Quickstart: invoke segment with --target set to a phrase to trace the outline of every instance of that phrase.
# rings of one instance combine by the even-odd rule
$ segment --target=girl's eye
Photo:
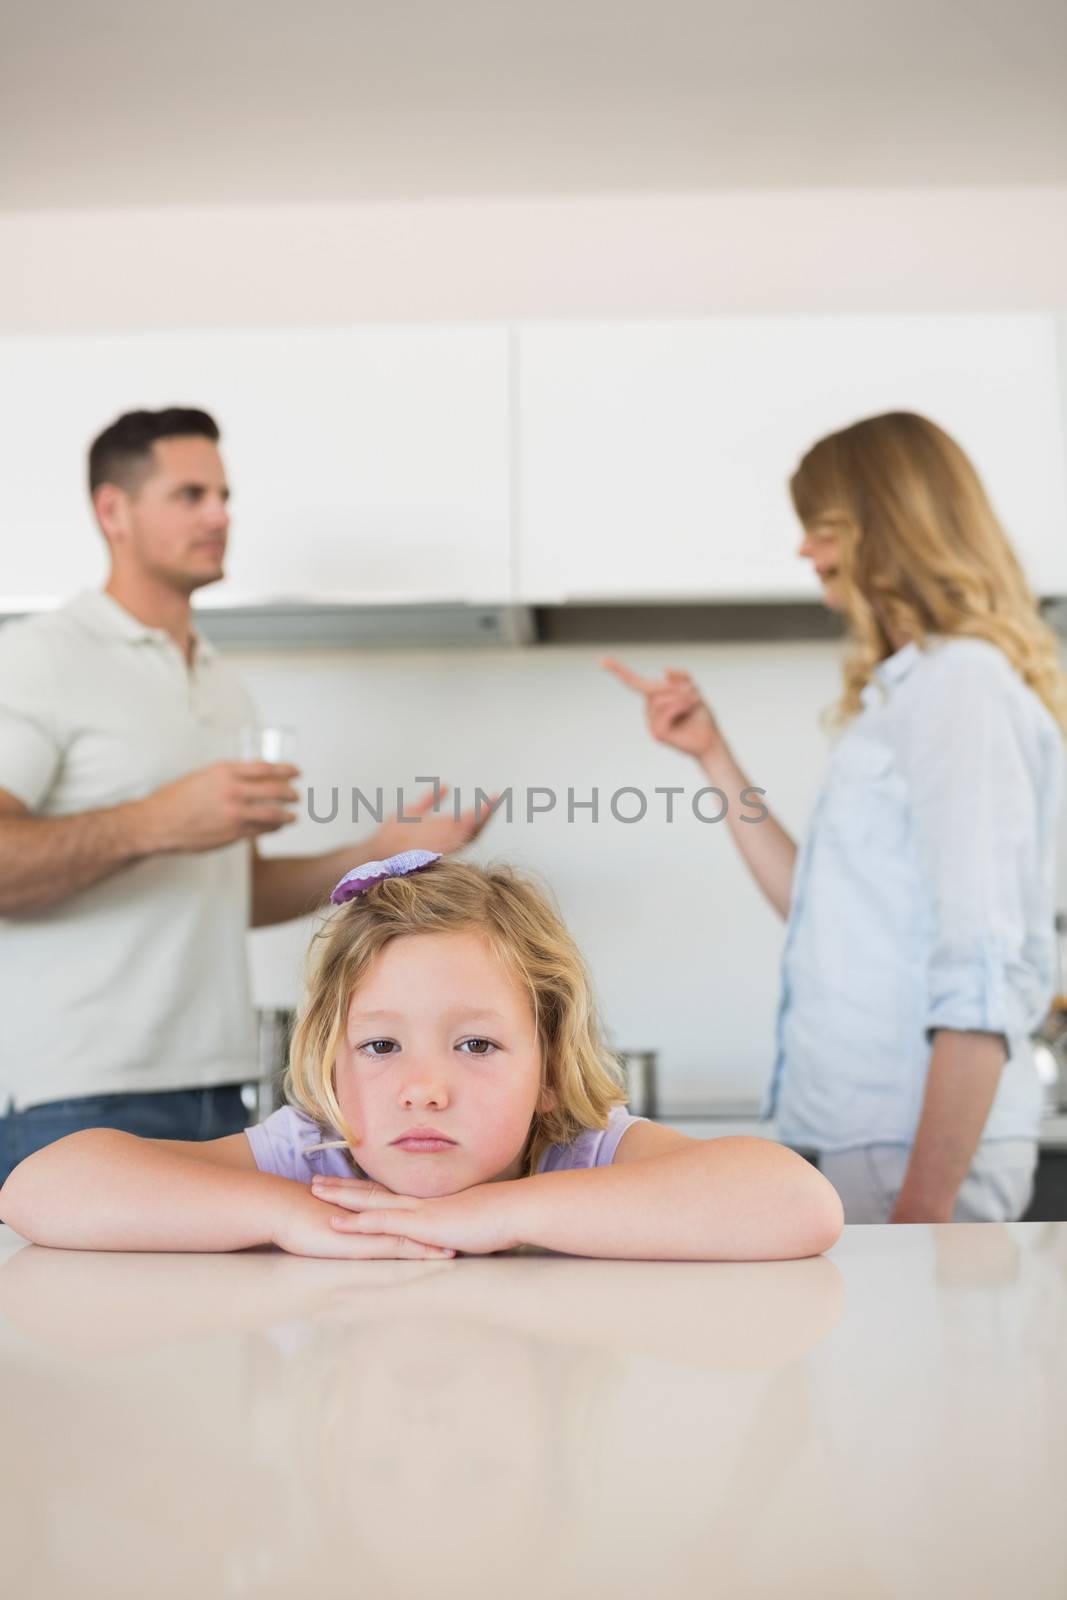
[[[486,1056],[496,1051],[499,1047],[494,1043],[486,1039],[476,1038],[462,1041],[459,1048],[463,1049],[468,1046],[470,1047],[468,1053],[479,1056]]]
[[[370,1040],[359,1047],[361,1052],[368,1053],[373,1057],[381,1057],[392,1053],[395,1047],[395,1042],[387,1039]]]

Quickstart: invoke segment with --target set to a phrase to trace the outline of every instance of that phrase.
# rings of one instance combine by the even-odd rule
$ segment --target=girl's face
[[[822,586],[824,602],[831,610],[841,610],[843,601],[838,581],[841,556],[840,534],[837,528],[823,524],[814,524],[804,528],[804,535],[798,550],[798,555],[811,561]]]
[[[541,1094],[542,1062],[529,996],[480,935],[473,931],[417,934],[394,939],[377,955],[350,1001],[346,1032],[336,1062],[336,1091],[341,1110],[357,1141],[353,1152],[362,1171],[394,1192],[425,1198],[453,1193],[484,1182],[521,1176],[519,1161]]]

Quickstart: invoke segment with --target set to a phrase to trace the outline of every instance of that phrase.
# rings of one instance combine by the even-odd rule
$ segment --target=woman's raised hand
[[[721,745],[722,737],[718,724],[689,674],[677,669],[668,669],[661,680],[644,679],[615,658],[606,658],[601,664],[616,675],[627,687],[644,696],[647,723],[654,738],[701,761]]]

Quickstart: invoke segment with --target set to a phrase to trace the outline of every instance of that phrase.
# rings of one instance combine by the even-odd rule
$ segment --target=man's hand
[[[439,785],[436,792],[430,791],[405,809],[405,816],[419,820],[403,822],[395,820],[384,823],[373,838],[374,851],[380,859],[411,849],[422,849],[446,855],[462,848],[478,836],[488,821],[492,812],[485,806],[479,815],[473,809],[462,813],[457,820],[450,812],[435,812],[435,800],[438,804],[448,792],[447,786]]]
[[[314,856],[264,856],[254,852],[252,926],[266,926],[305,915],[327,900],[335,884],[355,865],[418,848],[446,855],[458,850],[476,838],[492,815],[487,805],[478,816],[472,809],[456,817],[434,809],[448,791],[446,787],[435,783],[435,788],[401,812],[409,820],[385,822],[371,838]],[[270,831],[264,826],[256,831]]]
[[[354,1235],[341,1229],[353,1220],[347,1212],[313,1197],[304,1185],[296,1183],[281,1202],[272,1194],[272,1242],[286,1252],[296,1255],[352,1259],[439,1259],[453,1256],[455,1251],[432,1242],[405,1236],[401,1229]],[[351,1182],[368,1191],[379,1186],[354,1180],[331,1180],[343,1183]]]
[[[134,805],[143,853],[207,851],[276,831],[295,820],[295,812],[286,808],[300,799],[291,781],[300,770],[288,764],[257,761],[219,761],[164,786]]]
[[[310,1192],[334,1214],[326,1225],[333,1232],[377,1242],[382,1246],[401,1241],[449,1248],[471,1254],[491,1253],[516,1248],[523,1242],[518,1232],[516,1210],[513,1203],[520,1180],[484,1183],[445,1197],[420,1198],[396,1194],[380,1185],[363,1180],[336,1178],[313,1178]]]

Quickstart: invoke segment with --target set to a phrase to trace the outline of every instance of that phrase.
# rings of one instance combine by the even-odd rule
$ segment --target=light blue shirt
[[[780,1136],[788,1143],[830,1152],[876,1142],[912,1143],[922,1106],[934,1029],[990,1031],[1004,1036],[1009,1053],[983,1139],[1035,1138],[1043,1101],[1028,1036],[1047,1011],[1055,980],[1054,910],[1056,846],[1064,761],[1063,744],[1055,720],[998,648],[982,640],[932,639],[924,650],[911,643],[882,663],[862,694],[863,708],[838,738],[796,867],[785,948],[776,1066],[764,1114],[776,1116]]]

